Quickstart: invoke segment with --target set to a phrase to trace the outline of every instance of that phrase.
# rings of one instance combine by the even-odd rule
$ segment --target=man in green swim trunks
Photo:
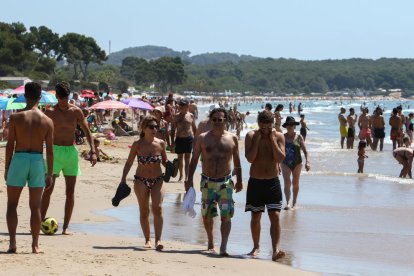
[[[68,228],[74,206],[74,191],[77,177],[80,173],[78,158],[78,152],[74,144],[75,134],[75,130],[78,124],[82,128],[87,138],[90,147],[91,155],[90,161],[93,167],[97,161],[97,157],[91,133],[88,126],[81,109],[68,103],[70,91],[69,85],[63,82],[57,84],[55,88],[58,102],[52,109],[46,110],[45,114],[52,119],[54,126],[54,142],[53,149],[54,153],[53,178],[53,182],[51,188],[45,191],[42,200],[41,212],[42,218],[45,218],[50,202],[50,198],[54,188],[56,178],[62,170],[65,178],[66,188],[66,197],[63,230],[62,234],[69,235]]]
[[[32,239],[32,253],[40,253],[38,241],[40,232],[41,220],[40,208],[42,195],[46,183],[46,188],[50,187],[52,183],[53,159],[53,122],[38,109],[38,104],[41,97],[41,86],[33,81],[25,85],[26,108],[10,116],[9,134],[6,148],[5,165],[5,172],[4,176],[7,184],[7,223],[9,231],[10,241],[8,253],[15,253],[17,249],[16,244],[16,231],[18,222],[17,209],[20,196],[24,186],[28,183],[29,191],[29,202],[31,213],[30,223]],[[46,142],[46,153],[48,168],[47,175],[43,158],[43,143]]]
[[[216,108],[211,111],[209,116],[212,123],[212,130],[200,134],[196,141],[189,169],[188,181],[185,182],[185,189],[188,190],[193,184],[193,177],[200,155],[203,154],[201,182],[200,186],[202,194],[202,213],[204,225],[208,239],[208,251],[214,251],[213,232],[213,218],[218,215],[217,208],[217,204],[220,210],[221,220],[221,237],[220,256],[228,256],[227,249],[227,244],[231,228],[231,219],[234,213],[234,202],[232,197],[234,188],[238,192],[243,189],[242,180],[241,167],[237,136],[225,130],[228,117],[225,108]],[[234,186],[231,176],[231,162],[233,158],[234,167],[237,181]]]

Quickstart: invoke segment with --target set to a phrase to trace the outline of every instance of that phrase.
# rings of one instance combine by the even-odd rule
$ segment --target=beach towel
[[[197,215],[196,211],[194,210],[194,206],[196,198],[196,193],[193,187],[190,187],[185,196],[182,205],[182,210],[184,214],[189,216],[193,218]]]

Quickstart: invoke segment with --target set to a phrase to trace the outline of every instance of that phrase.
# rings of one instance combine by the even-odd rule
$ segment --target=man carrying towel
[[[45,191],[42,199],[41,214],[44,220],[50,203],[50,198],[54,188],[56,178],[62,170],[65,178],[66,188],[66,197],[63,230],[62,234],[69,235],[68,228],[74,206],[74,192],[77,177],[80,173],[78,152],[74,144],[76,126],[78,125],[82,128],[87,138],[90,148],[91,155],[90,160],[93,167],[97,161],[97,153],[95,149],[91,133],[83,114],[82,110],[74,105],[68,103],[70,91],[69,84],[62,82],[56,85],[55,89],[58,102],[52,109],[46,110],[45,114],[52,119],[54,126],[54,143],[53,148],[54,154],[53,177],[53,182],[51,188]]]
[[[9,136],[6,148],[5,167],[5,178],[7,186],[7,194],[8,198],[7,207],[7,223],[9,231],[10,241],[8,253],[15,253],[17,249],[16,244],[16,231],[18,222],[17,211],[20,196],[24,186],[28,183],[29,191],[29,203],[31,211],[30,223],[32,239],[32,253],[40,253],[39,245],[38,241],[40,232],[41,222],[40,208],[42,195],[45,185],[48,189],[52,184],[53,158],[53,122],[38,109],[38,104],[41,97],[41,86],[35,82],[30,82],[25,85],[25,90],[26,108],[10,116]],[[46,153],[48,168],[46,175],[43,157],[43,143],[46,142]]]
[[[242,182],[242,177],[237,136],[225,130],[228,117],[225,108],[216,108],[211,111],[209,116],[212,123],[212,130],[202,133],[197,139],[190,165],[188,179],[185,183],[185,187],[186,191],[193,186],[193,177],[200,155],[203,155],[201,182],[200,187],[202,194],[202,213],[204,225],[208,239],[208,251],[214,251],[213,230],[213,218],[218,215],[217,206],[219,207],[221,219],[221,237],[220,256],[228,256],[227,249],[227,244],[231,228],[231,222],[234,212],[233,189],[237,192],[241,191],[243,187]],[[233,160],[237,181],[234,186],[231,176],[231,161]]]

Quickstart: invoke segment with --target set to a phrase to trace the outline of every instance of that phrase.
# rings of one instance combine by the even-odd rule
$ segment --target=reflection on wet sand
[[[414,221],[409,218],[414,211],[414,186],[368,178],[308,175],[304,175],[302,179],[301,194],[298,209],[290,211],[282,211],[281,216],[282,235],[281,240],[281,247],[288,255],[279,262],[301,269],[325,273],[346,274],[404,274],[414,270],[414,250],[414,240],[413,235]],[[200,198],[197,198],[195,209],[198,214],[193,218],[183,215],[181,209],[182,194],[170,194],[165,196],[165,201],[163,205],[164,219],[163,239],[179,241],[206,246],[207,240],[200,212]],[[102,214],[118,218],[121,222],[92,225],[86,224],[76,225],[76,230],[108,233],[121,235],[142,236],[139,225],[137,205],[121,208],[105,210]],[[245,192],[235,194],[236,209],[229,241],[229,252],[237,256],[248,258],[247,253],[253,248],[250,232],[250,213],[244,213]],[[263,215],[261,226],[261,250],[258,258],[270,260],[272,253],[267,215]],[[220,242],[220,218],[215,218],[214,233],[216,247]]]

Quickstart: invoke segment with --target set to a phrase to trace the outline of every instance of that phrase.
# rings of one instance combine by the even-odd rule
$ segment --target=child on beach
[[[99,162],[103,160],[109,160],[111,159],[110,156],[103,152],[103,150],[99,148],[100,144],[100,140],[95,138],[94,141],[95,151],[97,154],[98,155],[97,160]],[[87,154],[85,150],[81,155],[84,159],[90,161],[91,155],[92,155],[92,151],[89,151]]]
[[[367,143],[365,140],[361,140],[359,143],[358,148],[358,160],[357,158],[358,166],[358,173],[363,173],[364,166],[364,162],[365,158],[369,158],[368,157],[365,153],[365,148],[367,147]]]

